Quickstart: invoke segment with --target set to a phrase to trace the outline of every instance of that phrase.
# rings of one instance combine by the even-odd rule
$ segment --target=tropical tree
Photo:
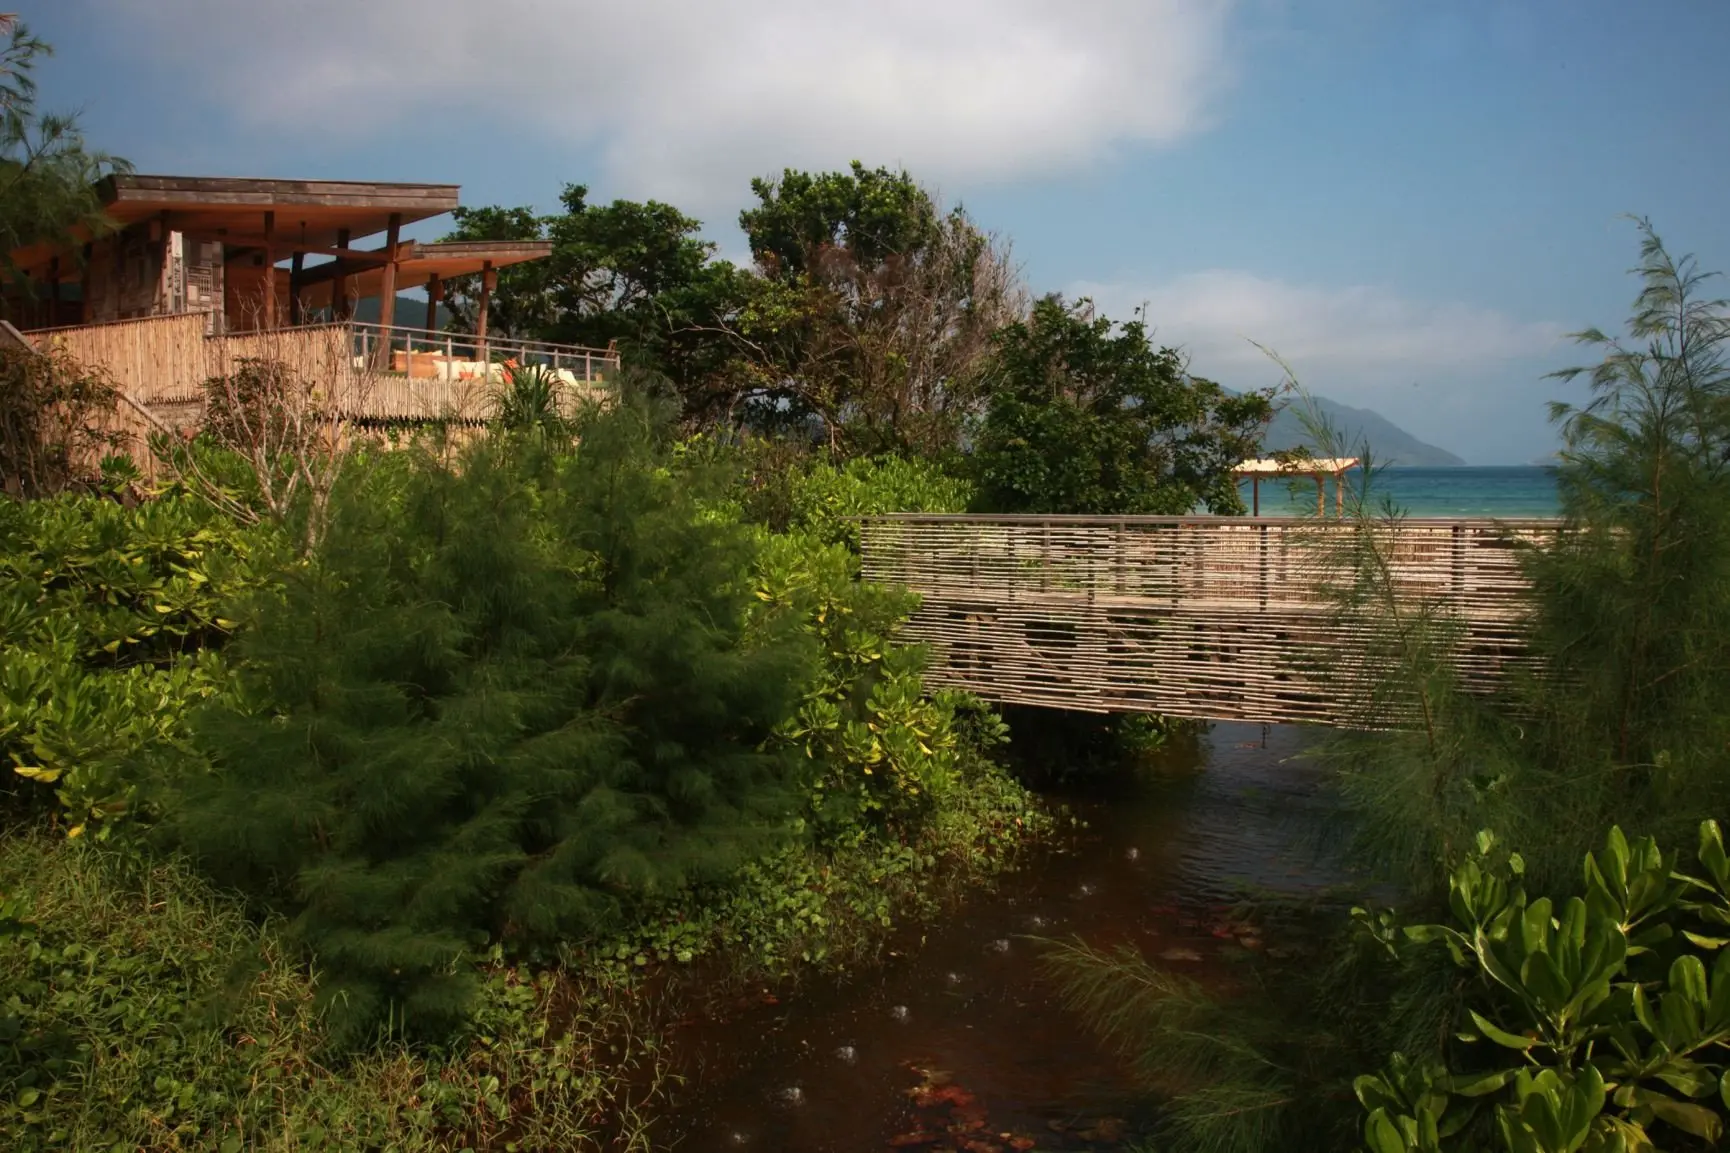
[[[8,38],[0,54],[0,266],[11,279],[19,278],[11,254],[24,247],[63,235],[78,225],[97,231],[106,224],[94,186],[105,174],[128,169],[126,162],[87,147],[75,116],[40,111],[33,72],[38,62],[53,52],[50,45],[32,34],[16,16],[0,14],[0,35]]]
[[[1189,374],[1182,356],[1174,349],[1153,347],[1141,319],[1118,325],[1096,313],[1087,299],[1071,303],[1054,294],[1038,301],[1028,319],[1008,326],[997,337],[987,385],[990,401],[972,456],[982,507],[991,511],[1114,514],[1184,514],[1203,503],[1213,512],[1240,513],[1243,507],[1230,467],[1255,453],[1273,408],[1271,390],[1232,395],[1215,383]]]
[[[892,452],[938,456],[958,451],[968,424],[981,412],[986,364],[995,332],[1023,316],[1028,302],[1005,242],[981,230],[959,205],[947,212],[904,171],[869,170],[855,161],[850,171],[815,174],[786,170],[780,179],[752,182],[758,205],[740,214],[758,272],[755,290],[727,328],[741,354],[734,409],[812,425],[833,448],[850,454]]]

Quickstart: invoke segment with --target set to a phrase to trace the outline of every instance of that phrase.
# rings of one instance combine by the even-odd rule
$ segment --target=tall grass
[[[315,979],[284,945],[273,922],[257,926],[237,901],[210,888],[185,867],[17,830],[0,838],[0,1145],[8,1150],[313,1150],[648,1149],[642,1110],[659,1093],[665,1076],[655,1039],[642,1030],[643,1013],[626,997],[552,973],[535,977],[501,965],[491,968],[486,996],[470,1033],[448,1048],[416,1051],[387,1044],[340,1063],[325,1058],[325,1031],[314,1007]]]

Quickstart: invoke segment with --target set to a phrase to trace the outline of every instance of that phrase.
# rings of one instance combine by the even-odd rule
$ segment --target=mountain
[[[430,326],[425,324],[428,302],[424,299],[399,294],[396,298],[394,321],[396,325],[411,328],[430,328],[440,330],[450,321],[450,313],[442,303],[438,310],[438,324]],[[363,323],[377,324],[380,313],[380,301],[375,296],[356,300],[353,320]]]
[[[1312,398],[1315,407],[1353,451],[1367,442],[1377,462],[1393,466],[1440,467],[1464,466],[1466,462],[1451,452],[1420,440],[1372,410],[1355,408],[1318,396]],[[1287,402],[1277,413],[1264,438],[1263,451],[1270,452],[1304,446],[1316,449],[1294,409],[1295,402]]]

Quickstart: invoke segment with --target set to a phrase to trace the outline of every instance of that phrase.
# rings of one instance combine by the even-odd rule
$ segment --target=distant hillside
[[[1466,462],[1451,452],[1421,441],[1372,410],[1355,408],[1320,397],[1313,397],[1315,407],[1334,427],[1350,448],[1355,449],[1367,441],[1377,462],[1393,466],[1442,467],[1463,466]],[[1303,446],[1316,449],[1289,401],[1276,415],[1264,439],[1263,451],[1272,452]]]
[[[400,327],[442,330],[451,317],[449,311],[441,304],[438,310],[438,324],[426,325],[427,300],[399,294],[396,298],[394,323]],[[377,324],[380,312],[380,300],[374,296],[355,301],[354,319],[360,323]]]

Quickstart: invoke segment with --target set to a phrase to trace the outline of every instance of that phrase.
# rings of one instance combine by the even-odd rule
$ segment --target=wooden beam
[[[291,257],[289,316],[290,325],[298,326],[304,322],[304,309],[301,295],[302,289],[301,279],[304,269],[304,251],[295,251]]]
[[[277,328],[275,265],[275,211],[267,210],[264,214],[264,283],[263,302],[264,314],[262,327],[268,331]]]
[[[346,261],[351,264],[373,267],[382,266],[389,263],[394,259],[398,262],[415,259],[418,254],[418,243],[410,239],[397,245],[394,255],[389,248],[373,250],[343,247],[331,248],[308,247],[300,250],[307,256],[323,256]]]
[[[333,269],[332,302],[332,319],[338,321],[348,320],[352,313],[351,306],[348,296],[345,266],[341,266],[339,261],[339,265]],[[346,247],[350,239],[349,229],[338,230],[338,247]]]

